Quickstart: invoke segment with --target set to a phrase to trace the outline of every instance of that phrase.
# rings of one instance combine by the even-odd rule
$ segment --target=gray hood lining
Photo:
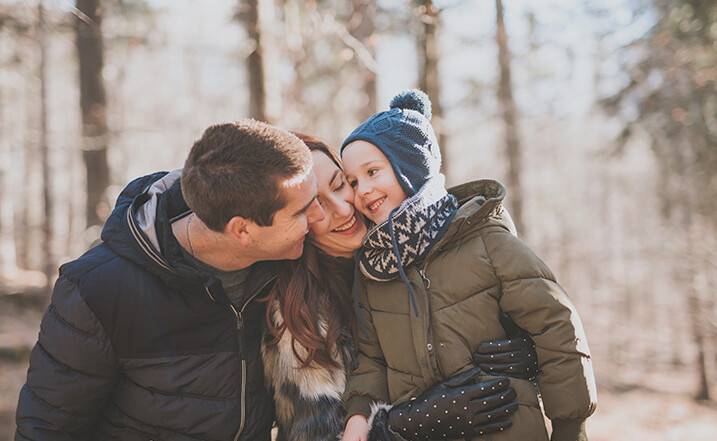
[[[153,183],[147,191],[149,198],[141,207],[138,207],[134,214],[134,218],[138,227],[149,240],[156,252],[161,254],[159,242],[155,228],[156,212],[159,195],[165,192],[181,178],[182,169],[177,169],[168,173],[163,177]]]

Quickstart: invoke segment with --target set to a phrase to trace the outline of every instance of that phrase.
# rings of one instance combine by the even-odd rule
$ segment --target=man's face
[[[285,206],[274,214],[272,225],[264,227],[253,224],[251,233],[254,251],[259,260],[272,260],[297,259],[302,255],[304,240],[311,224],[324,219],[324,213],[317,201],[317,180],[313,170],[300,182],[287,185],[285,181],[280,183],[280,189],[285,201]]]

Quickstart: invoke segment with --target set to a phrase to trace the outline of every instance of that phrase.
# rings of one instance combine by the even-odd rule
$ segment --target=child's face
[[[345,147],[342,154],[345,171],[348,181],[355,190],[355,206],[365,217],[377,224],[387,221],[390,211],[399,206],[407,197],[397,180],[391,165],[385,155],[374,145],[365,141],[355,141]]]

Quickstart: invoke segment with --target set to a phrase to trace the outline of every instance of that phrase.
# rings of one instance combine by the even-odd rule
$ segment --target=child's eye
[[[374,176],[379,170],[378,168],[372,168],[367,171],[367,175],[370,177]]]
[[[355,188],[357,185],[357,180],[355,179],[347,179],[349,185],[353,188]]]

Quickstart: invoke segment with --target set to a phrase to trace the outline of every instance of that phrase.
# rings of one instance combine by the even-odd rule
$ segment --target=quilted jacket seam
[[[89,377],[106,380],[111,380],[115,377],[111,376],[106,376],[98,375],[94,373],[89,373],[68,365],[65,363],[55,358],[44,346],[41,342],[38,342],[37,345],[41,350],[43,354],[49,358],[51,362],[65,369],[65,370],[80,374],[84,376]]]

